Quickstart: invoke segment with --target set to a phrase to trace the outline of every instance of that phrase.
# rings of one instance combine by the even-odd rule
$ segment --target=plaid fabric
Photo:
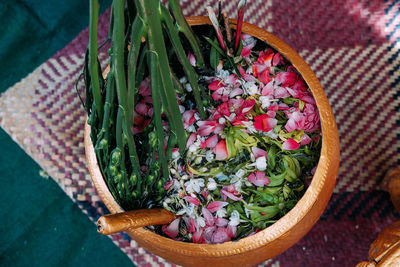
[[[310,233],[288,251],[264,264],[270,266],[351,266],[367,257],[369,245],[383,228],[398,218],[387,194],[379,190],[379,183],[387,169],[400,163],[400,75],[400,1],[353,1],[347,0],[333,1],[292,0],[286,1],[268,0],[264,1],[248,1],[247,21],[272,32],[289,44],[307,61],[320,80],[333,108],[339,128],[341,144],[341,163],[337,184],[332,198],[323,216]],[[82,68],[84,50],[88,42],[87,28],[70,43],[32,73],[1,96],[0,101],[0,124],[29,155],[36,160],[93,221],[108,212],[91,183],[85,162],[83,142],[83,129],[85,113],[74,90],[74,83]],[[125,234],[117,234],[110,237],[138,266],[170,266],[173,265],[141,248]],[[217,0],[191,1],[180,1],[185,15],[206,15],[205,7],[210,5],[216,8]],[[109,11],[99,17],[99,42],[105,39],[108,32]],[[235,17],[236,1],[224,1],[223,7],[230,17]],[[106,58],[104,50],[100,56],[103,66]]]

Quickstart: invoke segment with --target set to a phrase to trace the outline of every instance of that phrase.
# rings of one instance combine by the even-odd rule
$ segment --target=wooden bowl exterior
[[[242,239],[238,241],[212,245],[208,244],[197,244],[180,242],[161,236],[142,228],[127,232],[131,237],[147,250],[169,261],[185,266],[250,266],[274,257],[285,251],[303,237],[317,221],[322,214],[330,198],[333,191],[338,171],[340,155],[338,131],[332,110],[321,86],[316,76],[302,58],[288,45],[275,36],[253,25],[244,22],[243,31],[269,44],[287,58],[301,74],[313,93],[320,114],[322,131],[322,146],[321,155],[316,172],[310,185],[303,196],[291,211],[271,226],[256,234]],[[88,167],[94,184],[100,196],[111,213],[121,212],[122,210],[110,193],[99,169],[90,136],[90,126],[85,124],[85,145]],[[191,26],[210,24],[208,17],[188,17],[188,21]]]

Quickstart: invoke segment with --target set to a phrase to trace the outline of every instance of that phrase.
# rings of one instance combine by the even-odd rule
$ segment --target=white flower
[[[229,217],[230,222],[229,220],[229,225],[234,226],[235,226],[239,225],[240,221],[240,216],[238,211],[234,210],[231,214],[230,219]]]
[[[216,177],[219,181],[223,181],[228,179],[228,175],[227,177],[223,172],[219,172],[221,173],[216,174],[215,179]]]
[[[254,95],[259,94],[258,86],[254,83],[256,82],[245,82],[243,85],[244,89],[246,90],[248,95]]]
[[[260,96],[260,98],[259,99],[262,105],[262,109],[266,109],[270,106],[271,102],[270,99],[271,101],[271,97],[269,96]]]
[[[243,46],[248,46],[246,45],[254,44],[255,46],[256,40],[254,37],[248,37],[248,38],[242,41],[243,42]]]
[[[193,124],[189,126],[186,128],[186,131],[190,133],[195,132],[196,132],[195,126]]]
[[[254,123],[251,121],[242,121],[242,122],[250,132],[251,133],[256,133],[257,131],[254,126]]]
[[[194,215],[194,211],[195,205],[191,203],[187,206],[183,205],[183,208],[176,213],[176,215],[180,216],[186,214],[190,217],[193,217]]]
[[[190,84],[191,83],[186,83],[185,87],[188,92],[192,92],[193,89],[192,88]]]
[[[243,169],[239,169],[236,173],[235,175],[238,177],[242,178],[245,174],[245,171]]]
[[[199,216],[196,218],[196,221],[197,225],[201,227],[205,227],[206,223],[205,225],[205,221],[203,217]]]
[[[201,119],[200,115],[196,112],[194,115],[196,121],[200,120]]]
[[[196,192],[196,193],[200,193],[201,189],[201,187],[204,187],[204,179],[200,178],[198,179],[191,179],[185,183],[186,189],[186,191],[190,194]]]
[[[245,211],[246,217],[248,217],[249,219],[250,214],[250,210],[245,207],[244,209]],[[248,203],[247,206],[253,206],[253,204],[252,203]]]
[[[172,158],[175,159],[179,158],[180,156],[179,150],[176,150],[172,152]]]
[[[256,166],[258,170],[263,171],[267,168],[267,164],[265,156],[263,156],[256,159]]]
[[[207,185],[207,189],[211,191],[215,190],[217,188],[217,184],[213,178],[209,178],[208,181]]]
[[[229,71],[221,69],[221,70],[218,71],[216,76],[219,78],[224,80],[224,79],[228,78],[230,74],[229,75]]]
[[[214,155],[215,155],[212,150],[207,150],[206,155],[206,159],[209,163],[210,162],[214,159]]]
[[[273,139],[276,139],[277,138],[277,134],[272,130],[271,130],[267,132],[262,133],[264,134],[262,135],[267,136]]]
[[[219,208],[221,209],[217,210],[216,215],[216,217],[222,218],[225,217],[227,212],[225,208]]]
[[[178,81],[182,84],[187,83],[187,79],[185,75],[184,77],[183,77]]]
[[[219,123],[220,124],[224,124],[226,122],[225,118],[221,117],[221,119],[220,117],[218,121]]]
[[[180,113],[184,113],[185,111],[185,107],[181,105],[179,105],[179,107]]]

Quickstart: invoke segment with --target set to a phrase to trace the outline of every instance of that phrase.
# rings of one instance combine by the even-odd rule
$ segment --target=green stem
[[[191,85],[194,95],[197,107],[198,110],[202,119],[206,119],[206,114],[203,105],[202,100],[200,95],[200,91],[198,83],[198,78],[196,73],[193,67],[190,63],[183,47],[177,30],[173,24],[173,22],[167,9],[162,5],[162,18],[167,28],[167,32],[176,54]]]
[[[151,67],[150,71],[151,77],[151,84],[153,103],[153,107],[154,111],[153,118],[155,123],[155,127],[157,136],[158,150],[158,158],[161,163],[164,179],[168,179],[169,175],[167,158],[165,157],[164,150],[164,138],[165,138],[162,124],[161,113],[160,91],[162,86],[162,84],[160,80],[160,76],[158,68],[159,63],[155,54],[151,54]]]
[[[128,85],[128,112],[127,117],[132,119],[130,120],[129,129],[133,125],[133,113],[135,101],[136,91],[136,84],[135,80],[136,76],[136,70],[139,52],[140,51],[141,41],[145,27],[142,20],[137,16],[136,16],[131,28],[131,36],[130,49],[128,55],[128,64],[127,75],[128,81],[127,79]]]
[[[200,48],[199,43],[191,28],[187,22],[184,16],[180,7],[179,0],[169,0],[169,8],[171,11],[175,19],[178,26],[179,31],[182,32],[189,41],[190,44],[196,57],[198,67],[204,65],[204,59]]]
[[[113,47],[113,65],[115,68],[115,77],[118,100],[119,105],[119,109],[122,113],[121,115],[124,119],[124,124],[123,128],[122,128],[127,139],[129,151],[130,158],[132,163],[132,168],[140,178],[139,167],[139,159],[136,150],[135,144],[131,130],[128,126],[131,125],[133,118],[128,116],[127,111],[128,110],[127,103],[127,92],[125,75],[124,62],[124,0],[115,0],[113,5],[114,15]]]
[[[89,71],[91,78],[91,82],[96,111],[100,119],[103,115],[103,106],[100,88],[98,64],[97,61],[98,57],[97,38],[97,27],[98,19],[99,5],[98,0],[90,0],[90,16],[89,29],[90,27],[89,36]]]
[[[183,126],[182,116],[181,116],[171,76],[170,75],[170,69],[161,26],[161,17],[160,15],[161,11],[160,2],[156,0],[141,0],[144,4],[145,13],[149,28],[148,31],[148,41],[150,50],[157,54],[159,63],[159,68],[163,85],[162,88],[161,96],[165,96],[166,103],[163,100],[163,104],[168,110],[169,119],[172,121],[171,126],[173,126],[178,138],[178,142],[181,153],[184,153],[186,146],[186,133]]]

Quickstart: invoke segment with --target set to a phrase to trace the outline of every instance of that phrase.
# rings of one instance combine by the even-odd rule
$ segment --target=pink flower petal
[[[146,77],[141,83],[139,87],[139,94],[143,96],[143,97],[148,96],[152,95],[151,94],[150,80],[150,76]]]
[[[213,244],[222,243],[229,241],[230,241],[230,237],[229,237],[227,232],[225,228],[220,227],[213,233],[211,241]]]
[[[304,134],[301,138],[300,146],[301,145],[303,146],[309,144],[312,140],[307,134]]]
[[[242,114],[246,114],[251,111],[251,110],[254,106],[256,102],[254,99],[249,99],[245,101],[244,101],[241,111]]]
[[[215,225],[221,227],[226,227],[228,225],[229,221],[228,219],[222,218],[216,218],[215,221]]]
[[[203,207],[202,209],[202,213],[206,223],[206,225],[211,226],[215,225],[214,224],[214,218],[210,211],[207,209]]]
[[[300,146],[301,145],[294,140],[290,138],[286,140],[282,145],[282,149],[287,150],[297,150]]]
[[[281,104],[278,104],[278,110],[289,110],[290,108],[287,104],[283,103],[279,103]]]
[[[198,206],[200,203],[199,199],[196,198],[191,196],[186,196],[184,197],[183,198],[183,199],[190,203],[194,204],[194,205]]]
[[[149,108],[145,103],[144,103],[141,102],[136,105],[135,110],[138,114],[145,116],[148,114]]]
[[[281,86],[283,87],[287,87],[293,85],[296,81],[298,77],[298,75],[294,72],[280,72],[276,75],[275,80],[275,81],[282,84]]]
[[[206,147],[209,148],[213,148],[217,145],[218,141],[218,135],[214,135],[206,139],[205,144]]]
[[[196,230],[198,227],[196,220],[194,218],[190,218],[190,219],[186,217],[183,217],[183,219],[184,219],[187,226],[188,231],[192,233],[196,232]]]
[[[208,87],[211,91],[215,91],[219,89],[220,88],[226,86],[221,82],[222,81],[217,80],[213,81],[210,85],[209,83]]]
[[[253,153],[256,159],[263,156],[267,159],[268,158],[268,154],[267,151],[264,150],[257,147],[252,147],[251,150],[252,148],[252,153]]]
[[[189,61],[192,66],[196,66],[196,59],[194,54],[190,53],[188,53],[188,57]]]
[[[226,143],[227,142],[223,139],[224,140],[219,141],[215,147],[214,147],[213,151],[216,155],[216,160],[223,160],[228,158],[228,153]]]
[[[192,236],[192,242],[194,243],[201,244],[205,243],[205,240],[203,236],[203,229],[199,229],[199,230],[195,232]]]
[[[210,203],[207,207],[207,209],[211,212],[215,212],[224,207],[229,204],[227,203],[229,202],[218,201],[214,201]]]
[[[258,172],[252,173],[248,176],[248,181],[259,187],[262,187],[268,185],[270,182],[270,180],[266,177],[264,172],[256,171]]]
[[[227,233],[230,238],[236,237],[237,232],[237,228],[236,226],[232,226],[228,224],[227,229]]]
[[[254,48],[255,43],[252,43],[244,47],[243,48],[241,52],[241,56],[243,57],[247,57],[250,56],[253,46]]]
[[[235,201],[239,201],[243,199],[242,195],[241,197],[237,197],[233,194],[232,193],[227,191],[228,190],[221,189],[220,192],[224,200],[226,200],[227,196],[228,197],[233,200]]]
[[[197,110],[188,110],[183,113],[182,117],[183,123],[184,121],[185,128],[192,125],[196,120],[195,117],[196,112],[197,114]]]
[[[173,221],[167,226],[168,225],[163,225],[162,229],[165,234],[174,239],[175,239],[179,232],[179,225],[180,219],[178,218]]]
[[[172,186],[174,182],[173,180],[169,180],[164,186],[165,191],[166,190],[169,190]]]
[[[217,127],[217,123],[214,121],[198,121],[197,124],[199,126],[198,130],[198,134],[201,136],[207,136],[211,134],[216,128]]]
[[[263,88],[261,92],[262,95],[264,96],[273,95],[274,93],[275,87],[274,89],[273,82],[270,82],[266,84]]]
[[[271,130],[276,126],[277,122],[277,120],[273,118],[271,118],[266,114],[262,114],[264,115],[261,115],[254,117],[254,126],[256,130],[261,131],[267,132]]]
[[[194,142],[197,138],[197,137],[196,133],[192,133],[189,137],[187,141],[186,148],[189,148]]]
[[[230,92],[229,97],[232,98],[239,95],[243,94],[245,92],[240,88],[235,88]]]
[[[275,90],[274,95],[275,98],[285,98],[290,96],[289,92],[283,87],[278,86]]]
[[[205,240],[209,243],[211,243],[211,241],[213,234],[217,228],[216,226],[208,226],[210,227],[206,227],[203,232],[203,236]]]

